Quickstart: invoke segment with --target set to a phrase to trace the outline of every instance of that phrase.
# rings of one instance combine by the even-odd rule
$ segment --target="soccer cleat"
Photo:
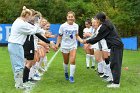
[[[69,80],[69,78],[68,73],[65,73],[65,79],[68,80]]]
[[[116,84],[112,83],[113,84],[108,84],[107,87],[110,88],[119,88],[120,86],[120,84]]]
[[[74,77],[70,76],[69,81],[71,82],[69,83],[74,83]]]
[[[101,78],[106,79],[110,76],[107,76],[104,74],[100,76]]]
[[[92,69],[96,68],[94,67],[96,66],[91,66]]]
[[[102,78],[105,79],[107,79],[109,76],[104,75]]]
[[[105,73],[100,73],[98,72],[99,77],[100,76],[104,74]]]
[[[86,68],[89,69],[89,67]]]
[[[104,75],[100,75],[101,79],[102,78],[106,75],[102,74]]]

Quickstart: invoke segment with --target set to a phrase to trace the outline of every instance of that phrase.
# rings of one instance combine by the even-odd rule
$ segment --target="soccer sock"
[[[107,75],[107,66],[104,60],[102,63],[103,67],[103,71],[104,75],[108,76]]]
[[[28,81],[30,69],[25,66],[23,73],[23,83],[27,82]]]
[[[100,62],[98,62],[98,71],[99,73],[103,73],[103,68],[102,61]]]
[[[70,76],[72,76],[73,78],[75,71],[76,65],[74,65],[70,64]]]
[[[64,73],[68,73],[68,64],[63,63],[64,71]]]
[[[87,67],[89,67],[90,61],[90,54],[86,54],[86,63]]]
[[[112,80],[113,76],[112,78],[112,73],[110,68],[110,64],[107,64],[107,74]]]
[[[92,66],[95,66],[95,56],[94,55],[90,55],[92,62]]]
[[[33,65],[30,69],[29,75],[29,79],[33,78],[33,77],[35,73],[34,67]]]

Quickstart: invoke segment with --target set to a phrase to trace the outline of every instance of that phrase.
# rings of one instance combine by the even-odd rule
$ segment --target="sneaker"
[[[96,66],[91,66],[92,69],[96,68],[94,67]]]
[[[108,84],[107,87],[110,88],[119,88],[120,86],[120,84],[116,84],[112,83],[113,84]]]
[[[37,74],[35,74],[32,79],[37,81],[41,80],[41,77]]]
[[[68,73],[65,73],[65,79],[68,80],[69,80],[69,78]]]
[[[70,81],[70,83],[74,83],[74,79],[71,75],[69,79]]]
[[[99,77],[100,76],[104,74],[105,73],[100,73],[98,72]]]
[[[100,75],[101,79],[102,78],[106,75],[102,74],[104,75]]]
[[[102,78],[105,79],[107,79],[109,76],[104,75]]]
[[[25,89],[27,88],[23,87],[23,85],[16,85],[15,83],[15,88],[18,89]]]

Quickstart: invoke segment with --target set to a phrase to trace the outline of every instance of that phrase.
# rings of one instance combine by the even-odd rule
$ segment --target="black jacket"
[[[123,48],[123,44],[119,36],[118,35],[118,34],[114,25],[108,20],[104,21],[106,22],[103,22],[101,27],[100,27],[98,35],[94,38],[92,38],[86,41],[86,43],[94,44],[103,39],[105,39],[107,43],[108,48],[116,47],[117,48]]]

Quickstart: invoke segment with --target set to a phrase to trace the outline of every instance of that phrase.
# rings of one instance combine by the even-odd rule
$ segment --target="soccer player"
[[[94,68],[95,67],[95,63],[94,50],[93,50],[91,45],[89,45],[90,47],[89,48],[85,48],[85,46],[88,44],[84,44],[84,49],[86,53],[86,63],[87,69],[89,69],[90,63],[90,58],[92,62],[92,64],[91,68]],[[86,35],[87,33],[92,34],[93,33],[92,30],[93,32],[91,25],[91,21],[92,20],[88,19],[85,21],[85,25],[86,29],[85,27],[83,31],[83,36],[84,38],[88,38],[90,36],[87,37]]]
[[[60,26],[58,39],[57,40],[56,47],[58,47],[60,43],[61,43],[61,44],[60,48],[62,53],[64,62],[63,64],[64,68],[65,78],[66,80],[70,80],[71,83],[75,82],[74,81],[74,75],[76,66],[75,64],[76,54],[77,44],[77,40],[81,42],[83,41],[78,35],[78,24],[75,23],[75,13],[71,11],[70,10],[67,14],[67,21]],[[69,78],[68,71],[68,64],[70,60],[70,76]]]
[[[123,50],[123,44],[121,40],[116,31],[116,29],[114,25],[108,20],[107,21],[106,16],[105,14],[101,12],[102,13],[98,13],[95,18],[95,20],[99,21],[101,25],[101,26],[98,31],[99,32],[97,36],[94,38],[92,38],[88,40],[84,40],[84,43],[87,43],[94,44],[104,38],[106,41],[109,49],[110,47],[111,51],[110,60],[111,62],[110,67],[112,72],[113,78],[113,83],[106,86],[109,88],[116,88],[120,87],[120,82],[121,68],[122,64]]]

